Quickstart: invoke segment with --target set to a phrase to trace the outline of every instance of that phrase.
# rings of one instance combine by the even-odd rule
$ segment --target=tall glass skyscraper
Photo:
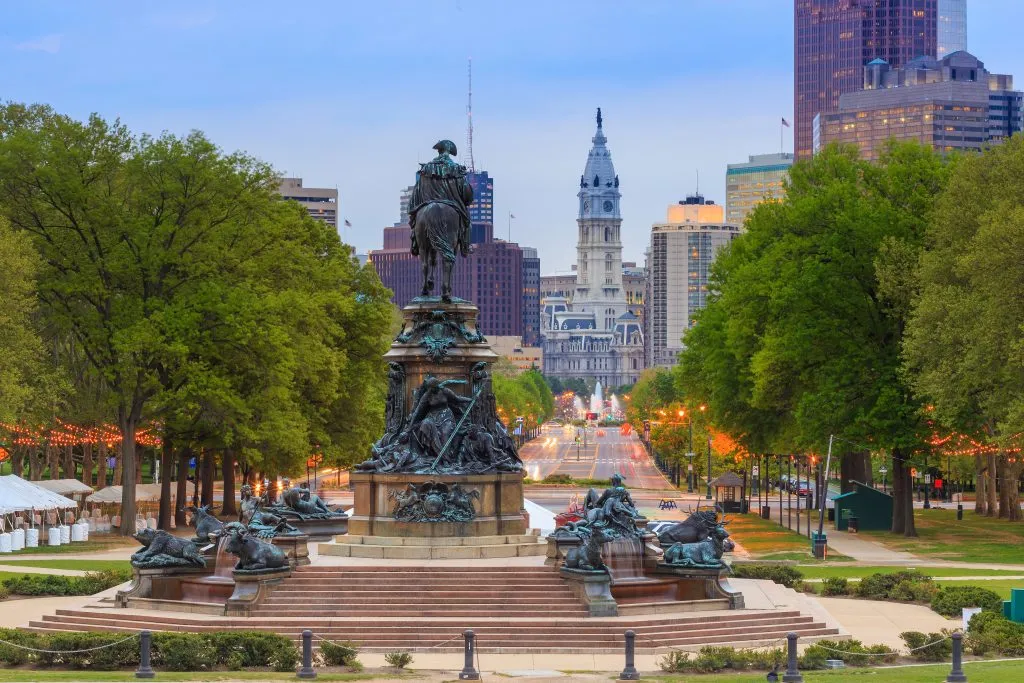
[[[966,8],[967,0],[938,0],[937,58],[941,59],[952,52],[967,50],[966,16]]]
[[[474,200],[468,208],[471,224],[471,244],[483,244],[493,240],[494,219],[493,200],[494,185],[493,180],[486,171],[468,171],[467,179],[472,187],[474,194]]]
[[[879,57],[896,69],[915,57],[936,55],[938,0],[795,0],[794,91],[795,152],[797,160],[810,157],[813,149],[813,123],[815,115],[836,111],[840,94],[860,90],[863,83],[863,66]]]

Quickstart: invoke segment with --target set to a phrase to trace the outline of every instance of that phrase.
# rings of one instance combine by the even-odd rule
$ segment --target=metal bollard
[[[635,666],[635,639],[636,633],[632,630],[627,630],[624,635],[625,639],[625,666],[619,676],[619,680],[639,680],[640,676]]]
[[[459,676],[459,680],[481,680],[480,672],[474,667],[475,643],[475,635],[473,630],[466,630],[463,635],[465,640],[464,649],[465,658],[464,663],[464,667]]]
[[[302,632],[302,665],[296,675],[300,679],[315,679],[317,674],[312,665],[312,631],[307,629]]]
[[[135,672],[135,677],[142,679],[155,678],[155,672],[151,666],[151,633],[148,629],[140,632],[140,663],[138,668]]]
[[[782,683],[803,683],[804,679],[798,669],[797,648],[797,643],[798,635],[794,632],[787,633],[787,669],[782,678]]]
[[[963,635],[960,631],[952,634],[952,670],[946,679],[946,683],[966,683],[968,680],[962,668],[962,641]]]
[[[958,521],[962,521],[963,517],[963,505],[958,503],[957,508],[957,512],[956,517]]]

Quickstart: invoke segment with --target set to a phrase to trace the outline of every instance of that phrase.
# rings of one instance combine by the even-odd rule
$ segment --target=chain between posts
[[[0,640],[0,644],[28,651],[46,654],[75,654],[91,652],[115,646],[128,641],[139,637],[139,634],[133,634],[121,640],[93,647],[77,650],[51,650],[34,648],[3,640]]]

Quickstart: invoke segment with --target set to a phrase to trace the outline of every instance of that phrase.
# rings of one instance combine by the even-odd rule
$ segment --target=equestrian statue
[[[432,147],[439,153],[435,159],[421,165],[408,204],[409,221],[411,230],[411,254],[420,258],[423,276],[422,297],[430,296],[434,289],[433,273],[439,255],[443,271],[441,298],[446,303],[451,301],[452,287],[452,273],[457,253],[464,257],[471,254],[469,205],[473,200],[473,190],[466,176],[466,168],[452,159],[458,153],[455,144],[449,140],[441,140]]]

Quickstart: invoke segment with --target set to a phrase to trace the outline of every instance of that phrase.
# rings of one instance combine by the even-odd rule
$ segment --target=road
[[[647,455],[635,434],[622,435],[617,427],[600,430],[588,430],[586,437],[586,445],[575,443],[576,427],[545,427],[543,434],[521,447],[520,454],[528,477],[535,481],[539,481],[553,474],[565,474],[577,479],[609,479],[614,472],[624,476],[626,486],[632,489],[669,489],[673,488]]]

